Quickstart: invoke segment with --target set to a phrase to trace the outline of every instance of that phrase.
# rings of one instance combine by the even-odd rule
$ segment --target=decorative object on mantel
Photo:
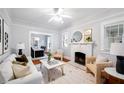
[[[84,42],[92,42],[92,29],[88,29],[84,31]]]
[[[21,42],[20,41],[17,45],[17,49],[19,50],[18,55],[22,55],[22,53],[23,55],[22,50],[25,49],[25,44]]]
[[[124,43],[112,43],[111,46],[110,50],[110,54],[117,55],[116,69],[117,72],[121,74],[124,74]]]
[[[73,34],[71,42],[77,42],[81,41],[82,37],[82,33],[79,31],[77,31]]]
[[[71,43],[74,45],[83,45],[94,44],[94,42],[85,42],[81,43]]]

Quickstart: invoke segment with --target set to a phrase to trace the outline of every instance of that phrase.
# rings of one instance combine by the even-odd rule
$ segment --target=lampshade
[[[17,45],[17,49],[25,49],[25,44],[23,43],[18,43]]]
[[[121,56],[124,56],[124,43],[112,43],[111,46],[110,50],[110,54]]]

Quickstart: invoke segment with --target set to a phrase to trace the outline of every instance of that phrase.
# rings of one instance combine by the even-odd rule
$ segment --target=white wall
[[[9,51],[1,55],[0,56],[0,62],[6,58],[11,52],[10,48],[11,44],[10,46],[11,38],[11,33],[10,28],[11,20],[6,10],[4,9],[0,9],[0,17],[2,17],[7,25],[8,25],[9,29],[9,33],[8,31],[9,35]]]
[[[47,46],[47,35],[37,34],[31,34],[31,38],[33,39],[34,37],[38,37],[39,39],[39,47],[43,46]],[[31,41],[31,45],[33,46],[33,42],[34,43],[32,39]]]
[[[95,43],[94,49],[93,52],[94,55],[99,55],[97,54],[101,53],[101,24],[105,22],[110,20],[111,21],[117,19],[115,20],[121,19],[119,18],[124,16],[124,14],[115,15],[117,14],[114,15],[113,13],[113,16],[109,16],[105,18],[96,19],[98,18],[95,19],[97,20],[92,20],[85,23],[82,21],[78,22],[70,27],[61,31],[63,32],[61,33],[68,32],[69,34],[70,39],[71,39],[74,32],[77,31],[81,31],[83,33],[85,29],[90,28],[92,28],[92,38]],[[71,47],[70,49],[71,45],[69,45],[66,49],[64,46],[63,51],[64,49],[64,54],[68,56],[71,56]],[[62,33],[61,35],[61,41],[62,39]],[[121,20],[124,21],[124,18]],[[62,49],[62,46],[61,47]]]
[[[52,46],[53,50],[59,48],[59,44],[60,46],[59,42],[60,38],[59,40],[59,33],[56,31],[50,30],[48,29],[38,28],[27,26],[17,24],[13,24],[11,27],[12,35],[12,42],[11,47],[14,52],[16,52],[16,46],[18,42],[24,42],[26,47],[25,51],[24,51],[27,56],[29,55],[29,50],[30,44],[29,46],[29,41],[30,35],[29,37],[30,32],[34,31],[35,32],[43,33],[47,33],[52,35]]]

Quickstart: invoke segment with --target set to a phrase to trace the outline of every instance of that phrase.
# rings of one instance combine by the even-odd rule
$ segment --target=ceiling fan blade
[[[73,17],[66,15],[61,15],[63,17],[72,19],[71,18]]]
[[[54,20],[54,17],[53,17],[51,18],[50,18],[48,22],[50,23],[50,22]]]

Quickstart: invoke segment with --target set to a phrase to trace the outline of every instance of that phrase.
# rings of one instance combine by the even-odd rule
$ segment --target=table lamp
[[[116,66],[116,71],[121,74],[124,74],[124,43],[112,43],[111,46],[110,50],[110,54],[116,55],[117,59]]]
[[[20,42],[20,43],[17,44],[17,49],[19,50],[18,55],[22,55],[22,53],[23,55],[22,50],[25,49],[25,44]]]

